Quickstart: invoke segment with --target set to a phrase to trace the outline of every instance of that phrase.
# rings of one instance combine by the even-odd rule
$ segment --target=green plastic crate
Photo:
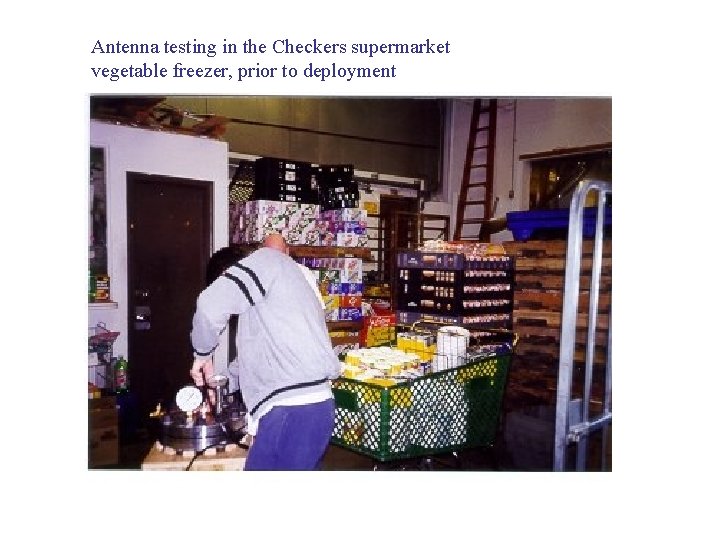
[[[356,380],[340,378],[332,382],[336,406],[334,426],[331,443],[382,461],[431,455],[469,448],[490,446],[495,442],[511,355],[505,354],[478,359],[459,367],[427,375],[388,387]]]

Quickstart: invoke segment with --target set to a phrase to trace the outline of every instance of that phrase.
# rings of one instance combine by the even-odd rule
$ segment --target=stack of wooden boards
[[[529,240],[503,243],[507,253],[515,258],[515,285],[513,319],[513,327],[519,338],[509,376],[506,403],[506,408],[513,409],[529,405],[554,404],[556,399],[565,279],[567,241],[563,240]],[[604,391],[611,291],[611,240],[606,239],[603,245],[592,381],[591,402],[601,400]],[[581,397],[585,374],[585,353],[587,338],[589,295],[594,241],[584,240],[582,248],[575,356],[573,366],[573,397]]]

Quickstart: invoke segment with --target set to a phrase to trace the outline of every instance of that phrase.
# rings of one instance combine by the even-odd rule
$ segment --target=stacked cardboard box
[[[229,221],[231,243],[239,244],[260,242],[269,234],[275,232],[280,233],[290,245],[320,245],[320,231],[317,226],[320,210],[319,205],[280,201],[264,200],[254,200],[241,203],[230,203]]]
[[[367,224],[367,211],[359,208],[349,208],[321,211],[319,205],[269,200],[254,200],[229,204],[229,227],[231,243],[254,243],[262,241],[264,237],[273,232],[278,232],[292,245],[352,247],[364,247],[368,245]]]
[[[362,296],[363,292],[362,269],[362,259],[354,257],[331,258],[301,257],[297,261],[316,272],[319,288],[325,303],[326,321],[358,321],[362,319]]]
[[[395,313],[383,315],[371,315],[365,318],[360,338],[361,345],[365,347],[390,346],[396,341],[396,317]]]
[[[367,211],[359,208],[344,208],[340,209],[322,210],[318,224],[320,232],[320,245],[329,246],[352,247],[364,247],[368,245],[367,224]]]

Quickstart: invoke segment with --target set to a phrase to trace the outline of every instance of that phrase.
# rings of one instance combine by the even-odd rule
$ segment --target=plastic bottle
[[[128,391],[128,363],[123,355],[119,355],[114,365],[114,388],[116,394],[124,393]]]
[[[90,270],[89,272],[88,295],[88,302],[93,304],[96,300],[96,278],[92,274]]]

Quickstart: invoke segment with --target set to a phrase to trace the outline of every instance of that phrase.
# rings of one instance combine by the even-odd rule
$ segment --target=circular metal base
[[[173,448],[177,453],[190,450],[197,452],[213,447],[220,448],[232,443],[237,443],[246,433],[245,412],[237,410],[224,411],[218,416],[208,414],[202,418],[197,412],[190,416],[179,410],[165,415],[162,419],[160,433],[160,443],[165,447]]]

